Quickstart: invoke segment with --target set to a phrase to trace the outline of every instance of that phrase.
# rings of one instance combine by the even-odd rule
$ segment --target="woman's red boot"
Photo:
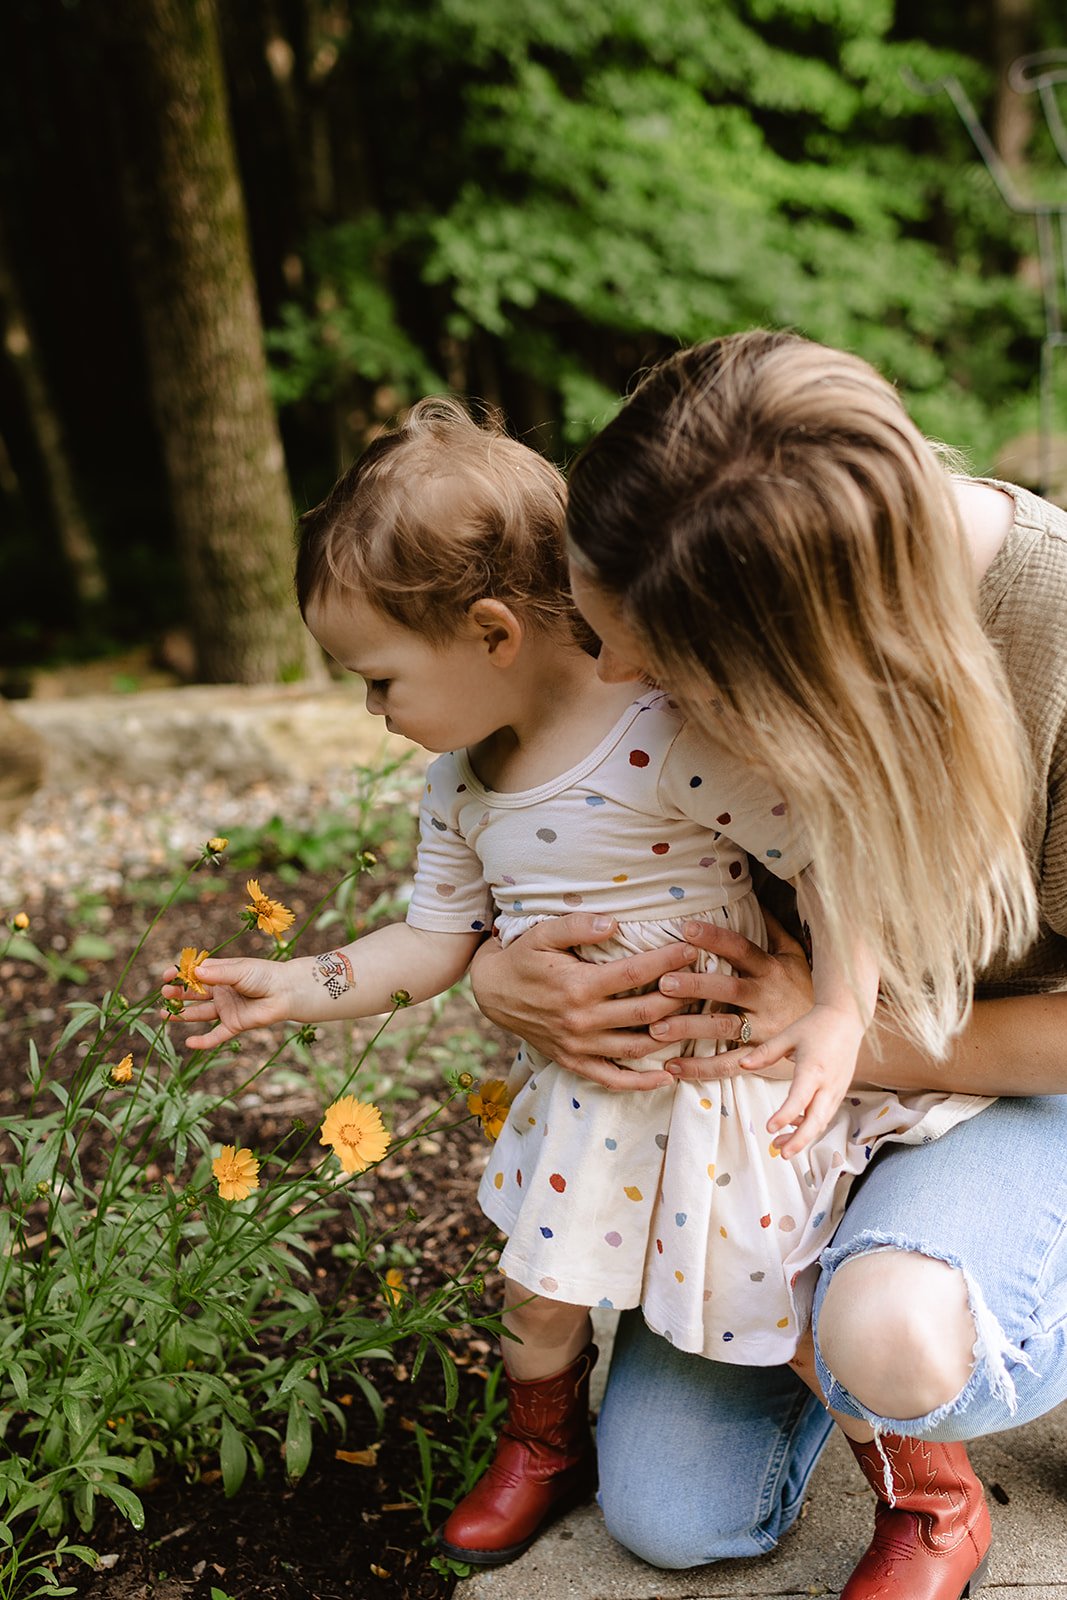
[[[842,1592],[840,1600],[960,1600],[975,1593],[985,1574],[992,1532],[983,1490],[962,1444],[945,1445],[883,1433],[879,1444],[849,1444],[866,1478],[878,1498],[873,1540]],[[892,1476],[893,1497],[888,1496],[883,1450]]]
[[[598,1352],[592,1343],[566,1369],[550,1377],[526,1381],[508,1378],[508,1412],[492,1463],[472,1491],[457,1506],[436,1536],[439,1547],[453,1559],[481,1566],[501,1565],[521,1555],[548,1523],[593,1493],[597,1480],[595,1452],[589,1421],[589,1380]]]

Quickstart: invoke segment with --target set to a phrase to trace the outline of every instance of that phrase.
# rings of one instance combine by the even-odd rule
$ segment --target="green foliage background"
[[[1004,440],[1037,426],[1036,378],[1043,325],[1031,220],[1008,213],[948,101],[909,89],[906,70],[925,82],[957,72],[989,128],[1004,67],[1003,0],[582,0],[288,0],[283,5],[217,0],[231,106],[263,314],[297,511],[314,502],[374,430],[419,394],[448,387],[501,406],[513,428],[563,462],[611,413],[636,371],[676,344],[755,324],[788,326],[863,354],[899,382],[921,426],[966,451],[976,470],[989,471]],[[147,422],[120,195],[120,158],[100,121],[109,65],[94,49],[83,0],[10,0],[0,37],[0,202],[85,501],[112,583],[111,631],[157,632],[188,608],[174,564],[157,442]],[[87,622],[64,586],[35,477],[33,442],[5,384],[0,355],[0,426],[21,490],[0,496],[13,535],[0,544],[0,594],[20,593],[2,653],[43,653]],[[1022,188],[1067,200],[1067,177],[1037,118],[1019,177]],[[1020,49],[1065,44],[1063,18],[1049,0],[1014,7]]]
[[[536,392],[564,450],[579,444],[611,411],[634,366],[671,345],[754,324],[786,325],[858,351],[900,380],[924,426],[987,459],[1023,415],[1017,399],[1030,391],[1041,321],[1037,295],[1015,270],[1030,243],[1027,223],[1009,218],[950,110],[905,87],[905,68],[925,80],[957,72],[979,102],[989,93],[989,75],[973,57],[929,39],[901,38],[888,0],[704,0],[534,0],[515,6],[441,0],[429,8],[366,4],[344,48],[375,64],[362,83],[367,118],[390,131],[376,147],[376,214],[320,231],[309,259],[313,293],[283,309],[284,332],[272,336],[281,399],[338,389],[353,369],[373,383],[386,378],[405,398],[443,378],[506,400],[516,389]],[[434,329],[420,362],[411,346],[413,285],[420,293],[417,321]],[[395,116],[397,85],[419,116]]]

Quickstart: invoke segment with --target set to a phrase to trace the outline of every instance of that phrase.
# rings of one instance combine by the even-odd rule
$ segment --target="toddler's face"
[[[307,607],[307,624],[318,642],[341,666],[365,679],[367,711],[385,718],[387,728],[436,753],[473,745],[499,729],[499,679],[487,658],[481,630],[471,625],[442,645],[434,645],[350,592],[335,592],[321,598]]]

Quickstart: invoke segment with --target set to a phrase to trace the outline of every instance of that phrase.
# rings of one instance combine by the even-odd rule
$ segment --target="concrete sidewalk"
[[[608,1535],[596,1505],[581,1508],[552,1527],[521,1559],[505,1567],[480,1572],[456,1586],[455,1600],[728,1600],[775,1596],[775,1600],[809,1600],[813,1596],[837,1596],[870,1538],[874,1501],[842,1439],[834,1437],[813,1475],[803,1515],[775,1552],[757,1560],[734,1560],[674,1573],[652,1568],[621,1549]],[[1052,1416],[1013,1431],[976,1442],[969,1453],[986,1487],[994,1527],[994,1543],[981,1600],[1067,1600],[1067,1407]],[[606,1374],[611,1330],[601,1325],[596,1333],[604,1354],[597,1370]]]

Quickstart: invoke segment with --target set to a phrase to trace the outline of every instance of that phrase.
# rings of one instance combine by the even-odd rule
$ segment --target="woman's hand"
[[[649,1053],[648,1025],[677,1011],[679,1000],[654,991],[638,995],[626,992],[656,984],[666,974],[680,971],[697,956],[692,945],[677,944],[600,964],[582,961],[572,953],[575,946],[604,942],[617,926],[612,919],[574,912],[537,924],[503,950],[496,940],[486,941],[474,956],[470,974],[475,997],[485,1015],[567,1069],[611,1089],[634,1092],[660,1088],[674,1081],[669,1073],[652,1070],[632,1071],[615,1065],[613,1060],[640,1059]]]
[[[683,971],[671,972],[660,980],[661,993],[686,1003],[711,1002],[734,1009],[717,1012],[682,1012],[651,1024],[649,1031],[657,1044],[694,1039],[740,1041],[743,1017],[748,1019],[750,1035],[746,1043],[758,1044],[778,1036],[812,1008],[814,998],[811,972],[803,949],[771,914],[765,913],[769,944],[766,951],[732,929],[707,923],[686,924],[684,931],[691,943],[720,958],[734,969],[732,973]],[[736,1076],[746,1057],[727,1052],[714,1057],[680,1057],[665,1063],[673,1078],[700,1081]],[[792,1075],[791,1062],[781,1062],[761,1075],[787,1078]]]

